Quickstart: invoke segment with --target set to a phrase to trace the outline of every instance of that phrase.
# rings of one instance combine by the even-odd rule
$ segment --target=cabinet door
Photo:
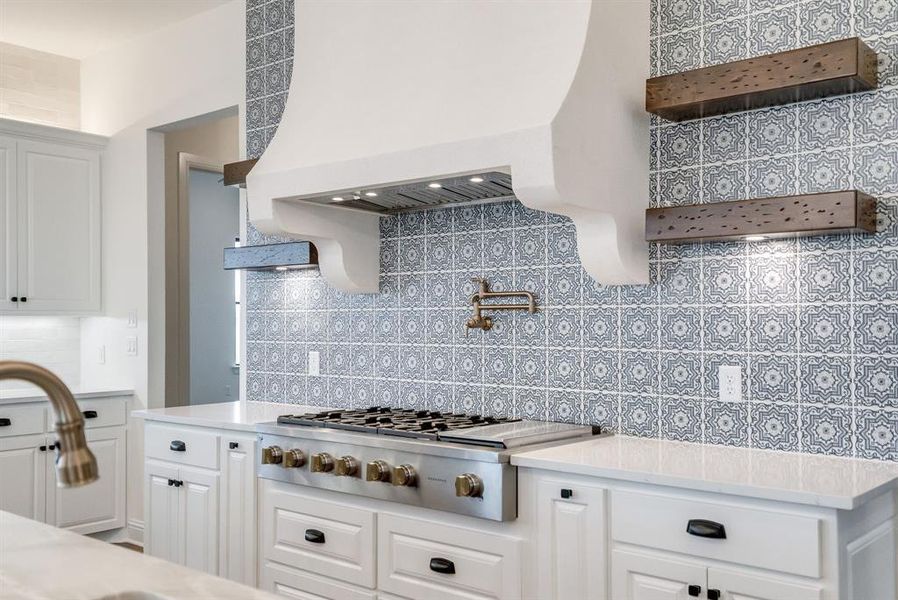
[[[4,438],[0,438],[0,509],[38,521],[45,521],[46,482],[47,452],[38,449],[47,442],[44,435],[29,435]]]
[[[0,136],[0,311],[16,311],[19,304],[10,300],[14,297],[18,297],[17,284],[17,257],[18,253],[17,242],[17,233],[18,223],[17,219],[16,168],[16,143],[13,139]]]
[[[219,473],[186,467],[180,467],[179,472],[179,479],[182,483],[177,489],[179,497],[179,563],[188,567],[215,575],[219,569]]]
[[[144,549],[147,554],[175,562],[180,560],[178,541],[179,537],[178,520],[179,516],[178,489],[169,483],[178,479],[178,468],[154,461],[146,461],[145,466],[145,489],[144,512],[145,516]]]
[[[570,485],[562,479],[540,478],[537,482],[536,514],[537,518],[537,539],[538,591],[536,597],[548,600],[575,598],[586,600],[601,599],[607,597],[606,540],[606,521],[605,516],[606,490],[600,487],[580,484]],[[569,498],[562,498],[562,490],[570,491]]]
[[[706,567],[699,563],[658,557],[651,554],[620,550],[613,550],[612,555],[612,597],[616,600],[688,600],[692,598],[688,593],[689,585],[699,585],[704,593],[707,577]]]
[[[819,600],[824,596],[822,587],[815,585],[801,585],[783,581],[773,576],[762,576],[731,569],[708,568],[708,588],[721,591],[721,600]]]
[[[222,493],[220,506],[221,534],[221,550],[219,575],[251,586],[255,586],[256,576],[256,482],[254,465],[256,440],[255,436],[239,435],[222,435],[221,477]]]
[[[73,312],[92,312],[100,309],[100,203],[99,152],[67,146],[21,140],[17,144],[17,220],[18,224],[17,287],[19,311],[38,312],[58,311]]]
[[[79,533],[91,533],[123,527],[125,523],[125,469],[126,443],[125,430],[120,427],[91,429],[85,432],[89,447],[96,457],[99,471],[99,479],[91,484],[74,488],[59,488],[54,485],[55,499],[51,502],[48,495],[48,522],[62,528],[67,528]],[[50,467],[55,481],[55,468],[51,463]]]

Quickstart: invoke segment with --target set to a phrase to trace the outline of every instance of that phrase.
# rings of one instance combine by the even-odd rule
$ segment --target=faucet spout
[[[56,416],[56,431],[59,438],[59,451],[56,462],[56,468],[61,487],[75,487],[90,483],[98,479],[98,469],[96,459],[88,447],[84,433],[84,419],[69,389],[58,377],[48,370],[35,364],[18,361],[0,361],[0,380],[9,379],[17,379],[27,381],[40,387],[47,395]]]

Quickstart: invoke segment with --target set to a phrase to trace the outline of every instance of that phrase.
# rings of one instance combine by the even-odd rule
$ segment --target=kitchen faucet
[[[58,377],[48,370],[35,364],[18,361],[0,361],[0,380],[15,379],[27,381],[40,387],[47,395],[57,420],[55,427],[59,439],[56,466],[59,482],[62,487],[76,487],[90,483],[98,479],[98,469],[96,459],[88,447],[84,433],[84,419],[70,390]]]

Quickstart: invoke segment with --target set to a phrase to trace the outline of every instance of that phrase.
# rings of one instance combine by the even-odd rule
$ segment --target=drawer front
[[[127,411],[126,406],[126,400],[119,398],[87,399],[78,401],[78,405],[81,410],[85,420],[85,427],[89,429],[100,427],[115,426],[120,426],[125,424]],[[54,425],[50,423],[51,429]]]
[[[811,577],[819,577],[821,571],[820,520],[813,517],[771,511],[729,504],[699,501],[677,497],[615,490],[612,494],[612,538],[617,541],[653,548]],[[726,537],[722,539],[696,536],[686,532],[689,520],[706,520],[723,525]]]
[[[262,569],[262,589],[266,590],[287,598],[306,600],[374,600],[378,597],[373,591],[361,588],[275,563],[267,562]]]
[[[270,484],[263,494],[261,521],[260,520],[263,558],[326,577],[333,578],[374,589],[375,585],[375,512],[302,494],[281,483],[266,482]]]
[[[45,433],[47,425],[47,407],[43,404],[14,404],[12,405],[0,405],[0,437],[8,437],[13,436]]]
[[[219,469],[219,454],[218,449],[219,437],[216,433],[185,429],[151,423],[147,423],[145,431],[145,453],[148,457],[170,462],[212,469]]]
[[[379,514],[378,519],[378,587],[386,592],[410,598],[425,598],[429,600],[489,598],[513,599],[521,597],[521,543],[519,539],[471,529],[455,527],[388,514]]]

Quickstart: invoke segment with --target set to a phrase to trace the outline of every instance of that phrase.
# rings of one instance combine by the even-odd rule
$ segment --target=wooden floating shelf
[[[646,83],[646,110],[669,120],[678,121],[727,113],[873,89],[877,86],[877,54],[858,37],[778,53],[649,79]]]
[[[241,269],[257,271],[311,268],[318,266],[318,255],[316,247],[309,242],[303,241],[261,245],[224,248],[223,261],[224,270],[232,270]]]
[[[741,239],[757,236],[768,238],[825,235],[853,232],[876,233],[876,200],[857,190],[844,191],[672,207],[652,208],[646,211],[646,240],[650,242],[671,243]]]
[[[241,187],[245,187],[247,175],[259,160],[257,159],[249,159],[237,162],[225,164],[223,167],[223,185],[227,186],[238,185]]]

